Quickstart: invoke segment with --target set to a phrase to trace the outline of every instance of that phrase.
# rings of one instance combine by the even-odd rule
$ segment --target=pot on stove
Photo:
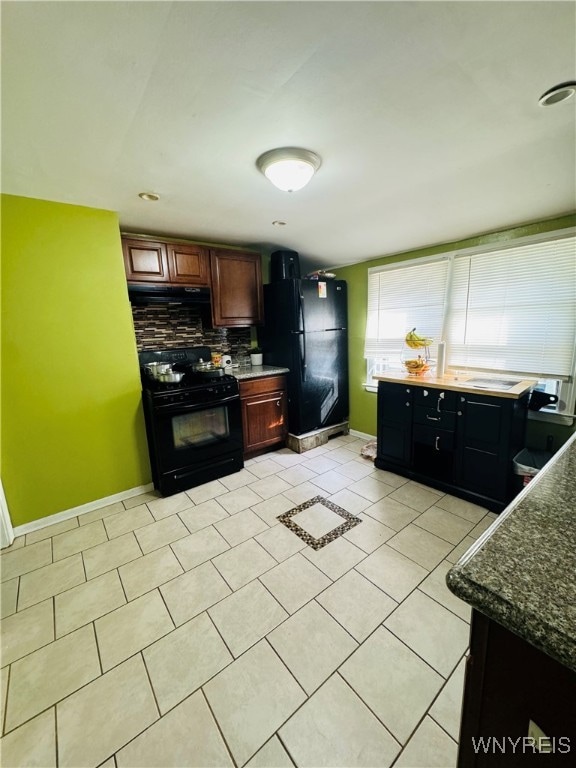
[[[171,371],[171,365],[168,363],[154,362],[150,362],[145,365],[145,367],[153,377],[158,378],[162,374],[167,373]]]
[[[183,379],[185,375],[183,372],[178,372],[170,370],[166,372],[158,374],[157,378],[162,382],[167,383],[179,383]]]

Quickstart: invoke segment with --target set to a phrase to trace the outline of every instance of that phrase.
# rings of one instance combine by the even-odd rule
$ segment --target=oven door
[[[174,403],[159,406],[149,402],[146,415],[151,462],[156,487],[165,495],[190,488],[242,468],[243,443],[240,402],[238,395],[218,402],[189,405]]]

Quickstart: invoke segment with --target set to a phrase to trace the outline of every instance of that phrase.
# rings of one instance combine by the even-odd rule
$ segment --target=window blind
[[[410,264],[405,263],[389,268],[369,270],[368,284],[367,319],[364,356],[368,358],[383,358],[391,356],[399,358],[403,347],[406,333],[416,326],[417,333],[434,338],[436,342],[430,349],[432,355],[436,355],[436,345],[441,336],[448,280],[449,260],[444,258],[440,260]]]
[[[576,339],[576,237],[561,239],[454,258],[454,262],[446,330],[449,365],[456,367],[466,367],[543,376],[569,377],[573,368]]]

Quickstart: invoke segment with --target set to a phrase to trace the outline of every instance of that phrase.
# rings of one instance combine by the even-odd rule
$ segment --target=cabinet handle
[[[457,414],[458,416],[462,416],[463,414],[463,412],[462,411],[458,411]]]
[[[408,402],[405,403],[406,407],[409,407],[410,405],[410,403]]]
[[[437,404],[437,411],[440,412],[441,408],[440,409],[441,402],[444,397],[444,393],[440,393]]]
[[[410,393],[411,390],[408,388],[406,390],[407,393]]]
[[[280,407],[281,403],[281,401],[279,400],[277,400],[277,406]]]
[[[440,417],[436,417],[430,416],[427,414],[426,415],[426,419],[429,420],[436,421],[436,422],[441,420],[441,418]]]
[[[436,436],[435,441],[435,448],[438,452],[440,450],[439,447],[439,443],[440,437],[438,436]]]

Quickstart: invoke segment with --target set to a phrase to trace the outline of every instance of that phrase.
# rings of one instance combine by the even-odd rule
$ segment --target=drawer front
[[[457,393],[454,391],[422,387],[415,387],[415,404],[441,411],[455,411],[457,403]]]
[[[240,397],[243,399],[255,395],[283,390],[286,388],[286,377],[282,375],[271,376],[254,379],[239,380]]]
[[[413,442],[418,443],[432,447],[439,451],[451,451],[454,447],[454,433],[444,430],[417,424],[414,426],[413,435]]]
[[[428,408],[418,405],[414,411],[414,419],[415,423],[450,431],[454,431],[456,420],[456,413],[449,411],[439,411],[435,408]]]

